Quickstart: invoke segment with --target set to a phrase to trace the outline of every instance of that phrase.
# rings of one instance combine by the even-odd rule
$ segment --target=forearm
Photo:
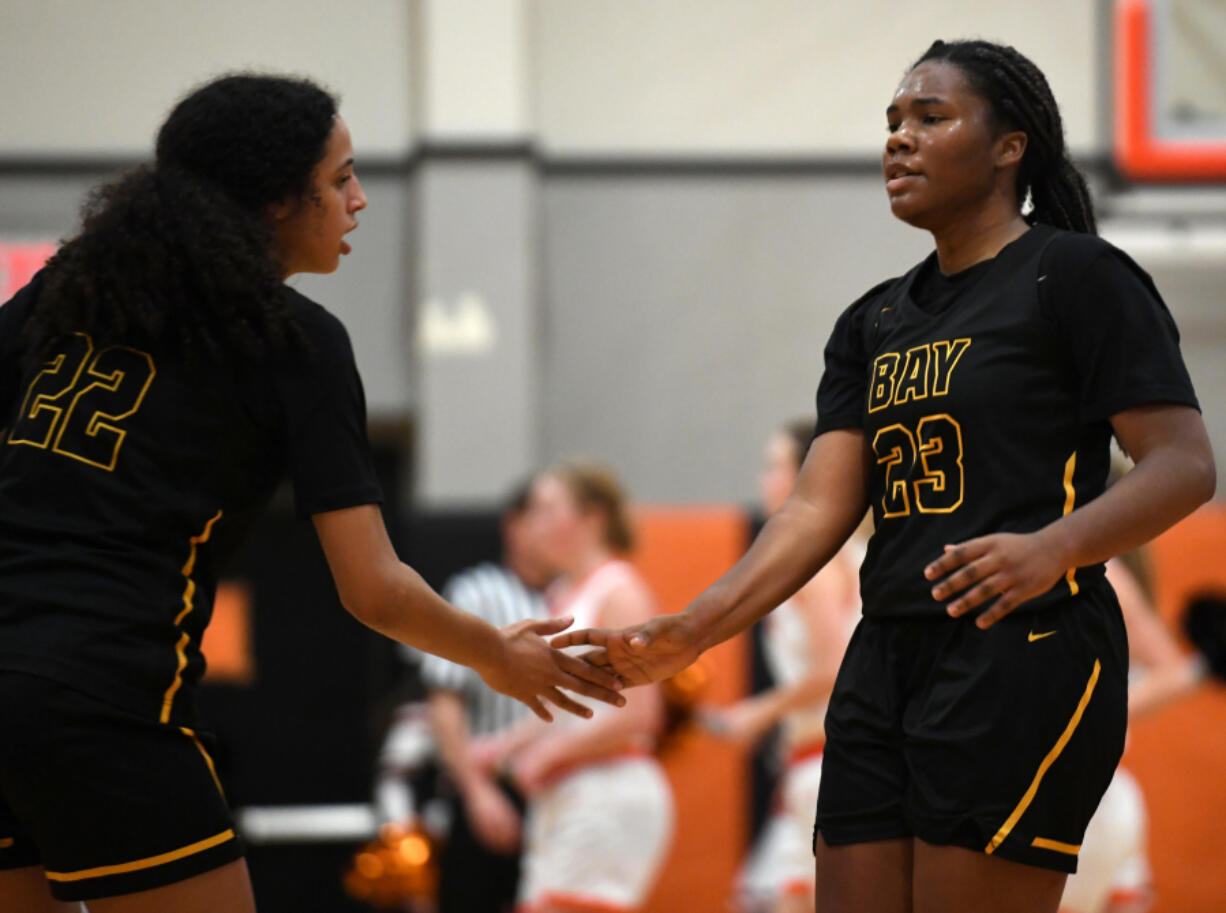
[[[701,635],[700,646],[704,651],[748,628],[791,596],[814,576],[821,567],[834,556],[853,530],[863,511],[856,511],[855,520],[793,496],[771,517],[748,551],[736,565],[691,603],[685,612]]]
[[[386,636],[419,649],[480,671],[498,661],[502,645],[498,630],[483,619],[452,606],[435,593],[416,571],[399,561],[393,561],[380,574],[377,583],[370,587],[366,601],[360,606],[345,606],[364,624]]]
[[[452,780],[461,792],[466,792],[476,778],[485,778],[484,773],[471,761],[468,749],[470,738],[466,707],[462,697],[456,692],[438,690],[430,692],[429,707],[432,730],[442,763]]]
[[[1046,527],[1042,532],[1055,543],[1070,568],[1099,563],[1138,547],[1166,530],[1206,501],[1213,493],[1213,469],[1200,454],[1191,454],[1174,443],[1154,449],[1139,461],[1134,469],[1101,496]]]
[[[1128,703],[1128,717],[1130,722],[1151,714],[1197,689],[1208,675],[1204,659],[1199,655],[1184,658],[1180,663],[1154,670],[1129,688]]]
[[[778,719],[791,712],[817,704],[829,696],[834,687],[835,675],[826,673],[816,673],[806,676],[788,687],[781,689],[782,693],[776,698],[774,707]]]
[[[872,456],[860,429],[840,429],[820,435],[813,443],[801,469],[796,486],[784,505],[770,518],[744,557],[692,603],[685,613],[702,651],[744,630],[798,591],[838,552],[864,516],[868,506],[869,473]]]

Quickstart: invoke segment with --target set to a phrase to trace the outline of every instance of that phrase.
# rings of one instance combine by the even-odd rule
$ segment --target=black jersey
[[[254,363],[235,360],[187,370],[173,352],[99,345],[84,331],[60,342],[47,359],[33,359],[22,353],[21,330],[39,294],[39,276],[0,309],[0,493],[0,668],[49,676],[147,716],[178,724],[191,719],[190,691],[204,668],[198,645],[211,613],[217,567],[280,481],[288,474],[300,515],[381,501],[366,433],[364,396],[348,337],[340,322],[320,306],[286,288],[291,314],[305,337],[292,351]]]
[[[1123,253],[1098,237],[1033,226],[994,258],[952,278],[939,276],[935,253],[905,275],[877,286],[841,314],[825,351],[826,368],[817,393],[818,433],[838,428],[863,428],[874,455],[870,489],[875,528],[860,574],[865,615],[912,616],[944,613],[922,571],[948,545],[996,532],[1033,532],[1104,492],[1109,463],[1110,415],[1147,403],[1197,404],[1180,352],[1176,326],[1148,275]],[[1107,587],[1102,565],[1070,570],[1062,582],[1022,607],[1031,611],[1090,587]]]

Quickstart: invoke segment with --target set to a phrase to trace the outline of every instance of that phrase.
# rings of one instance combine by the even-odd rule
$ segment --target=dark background
[[[341,607],[311,523],[296,519],[286,499],[278,497],[229,566],[225,576],[244,581],[252,597],[252,649],[257,677],[251,685],[208,684],[200,688],[199,707],[204,726],[217,735],[216,763],[231,807],[369,802],[376,754],[394,706],[422,694],[412,669],[399,660],[394,643],[359,624]],[[362,913],[370,908],[345,896],[340,881],[356,847],[349,842],[248,845],[248,863],[261,913]],[[397,550],[437,590],[457,571],[499,555],[498,512],[488,511],[384,515]],[[768,809],[773,780],[767,752],[759,752],[754,764],[753,821],[755,833]],[[395,459],[385,455],[380,461],[388,504],[399,504]],[[753,683],[755,690],[769,685],[758,637],[754,639]]]

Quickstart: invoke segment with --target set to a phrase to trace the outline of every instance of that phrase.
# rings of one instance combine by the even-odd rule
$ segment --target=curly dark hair
[[[1094,234],[1097,230],[1093,205],[1085,179],[1070,159],[1066,146],[1062,120],[1058,105],[1043,73],[1031,60],[1013,47],[980,40],[947,42],[938,40],[932,44],[912,67],[927,61],[941,61],[955,66],[964,74],[974,91],[989,103],[997,123],[1006,129],[1024,131],[1028,136],[1028,143],[1017,178],[1017,193],[1020,206],[1029,194],[1034,208],[1026,215],[1028,223],[1040,222],[1068,230]]]
[[[43,286],[25,331],[34,352],[44,352],[58,339],[81,329],[90,332],[100,344],[173,345],[189,363],[235,351],[255,356],[299,337],[290,315],[265,209],[273,203],[311,198],[313,169],[322,158],[337,110],[336,98],[307,79],[244,73],[220,77],[195,90],[176,105],[158,132],[155,159],[92,191],[82,211],[82,229],[49,260],[43,274]]]

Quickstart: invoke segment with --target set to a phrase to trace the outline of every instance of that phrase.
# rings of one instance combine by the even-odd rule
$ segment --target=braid
[[[1085,179],[1069,158],[1059,108],[1044,74],[1031,60],[1012,47],[984,41],[945,42],[937,40],[915,64],[931,60],[948,62],[961,70],[976,91],[990,103],[995,118],[1003,126],[1027,133],[1028,143],[1017,177],[1018,204],[1030,197],[1032,209],[1026,216],[1028,223],[1043,222],[1063,229],[1093,234],[1097,231],[1093,205]]]

